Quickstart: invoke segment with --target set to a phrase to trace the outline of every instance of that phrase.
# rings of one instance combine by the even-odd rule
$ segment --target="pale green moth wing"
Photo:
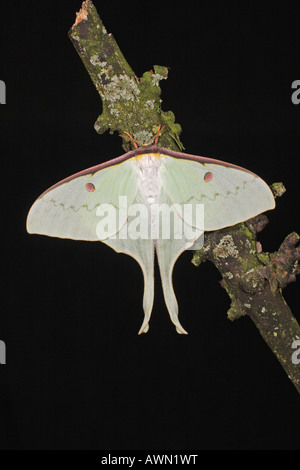
[[[55,237],[79,240],[99,241],[114,235],[120,230],[127,220],[127,213],[119,205],[119,197],[122,193],[127,196],[128,205],[132,203],[136,195],[138,187],[138,176],[131,160],[127,160],[122,163],[107,167],[97,166],[84,171],[67,178],[44,192],[36,201],[31,208],[27,220],[27,232]],[[102,237],[97,229],[100,218],[99,209],[105,209],[105,204],[111,204],[116,210],[116,218],[109,223],[106,232]]]
[[[136,202],[140,203],[145,201],[138,188],[138,176],[136,162],[130,159],[126,160],[108,167],[101,165],[91,168],[65,179],[42,194],[33,205],[28,215],[27,222],[27,232],[62,238],[68,238],[76,240],[102,241],[116,251],[130,255],[140,264],[144,277],[144,292],[143,305],[145,316],[140,332],[148,332],[148,325],[152,309],[154,296],[154,241],[150,239],[140,239],[122,238],[124,226],[128,226],[133,218],[124,209],[120,208],[120,196],[126,197],[128,207]],[[114,224],[114,219],[105,236],[100,235],[98,229],[100,218],[99,208],[106,204],[111,204],[116,210],[115,214],[118,224]],[[105,220],[109,220],[109,212]]]
[[[275,207],[274,197],[268,185],[256,175],[239,167],[210,159],[190,156],[194,159],[190,159],[185,155],[181,154],[182,158],[172,157],[179,154],[169,151],[161,160],[160,176],[162,186],[161,199],[169,200],[169,204],[179,208],[184,224],[184,228],[189,227],[197,228],[194,238],[186,238],[165,240],[159,239],[156,243],[156,249],[166,304],[173,322],[178,333],[186,333],[178,319],[178,306],[172,283],[172,273],[176,260],[184,250],[191,248],[204,231],[216,230],[239,223]],[[197,217],[197,205],[204,207],[204,211],[199,213],[202,217]],[[184,206],[188,207],[192,206],[192,211],[184,210]]]
[[[177,204],[172,202],[162,184],[159,197],[160,203],[162,208],[166,207],[166,210],[162,210],[162,219],[166,220],[170,220],[170,235],[163,232],[164,224],[158,238],[155,241],[155,245],[162,284],[165,301],[171,320],[176,327],[176,331],[180,334],[188,334],[182,326],[178,317],[178,305],[173,286],[172,279],[173,268],[178,257],[186,250],[193,246],[196,240],[203,234],[203,230],[200,228],[192,230],[187,225],[185,221],[181,216],[181,212],[168,218],[168,208],[174,208],[174,213],[176,212]],[[164,162],[165,158],[161,160]]]
[[[102,241],[116,251],[132,256],[140,265],[144,276],[144,290],[143,305],[145,317],[139,333],[148,331],[154,296],[154,254],[156,250],[167,309],[178,333],[186,333],[178,318],[178,306],[172,283],[172,273],[175,262],[183,251],[192,247],[205,230],[217,230],[246,220],[264,211],[274,208],[275,204],[271,190],[263,180],[247,170],[220,161],[184,154],[153,146],[137,149],[110,161],[76,174],[62,181],[43,193],[31,207],[27,220],[27,232],[77,240]],[[167,218],[167,213],[160,210],[162,206],[175,208],[176,217],[170,218],[169,231],[166,236],[159,222]],[[197,219],[197,209],[190,212],[181,210],[186,204],[194,208],[204,204],[204,218]],[[181,233],[178,232],[178,221],[181,222]],[[140,212],[137,219],[136,206]],[[139,229],[146,226],[146,232]],[[155,205],[160,207],[153,211]],[[122,201],[126,198],[125,207]],[[112,207],[114,211],[108,211]]]
[[[202,163],[198,161],[174,158],[167,156],[163,159],[161,176],[162,184],[171,201],[183,204],[204,204],[204,212],[203,225],[198,227],[206,231],[218,230],[239,223],[275,207],[275,200],[270,188],[262,179],[253,173],[239,167],[226,165],[222,162],[212,163],[207,159]],[[196,211],[191,211],[192,218],[186,217],[184,222],[194,227],[198,225],[195,219]]]
[[[119,253],[124,253],[129,255],[135,259],[139,264],[142,270],[144,279],[144,291],[143,300],[144,320],[138,334],[147,332],[149,328],[149,322],[153,306],[154,296],[154,260],[155,248],[154,241],[150,239],[148,240],[143,240],[121,239],[117,236],[115,239],[113,238],[102,241]]]

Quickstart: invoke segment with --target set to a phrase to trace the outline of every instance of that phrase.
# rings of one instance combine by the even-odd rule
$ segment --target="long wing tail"
[[[113,248],[115,251],[127,254],[134,258],[139,264],[143,272],[144,280],[144,294],[143,298],[144,320],[138,334],[147,332],[149,328],[149,322],[152,310],[154,298],[154,241],[150,239],[146,240],[141,239],[135,240],[128,239],[124,240],[120,239],[109,239],[104,241],[104,243]]]
[[[182,326],[178,317],[178,305],[172,283],[172,274],[175,263],[177,259],[186,248],[186,242],[182,240],[162,240],[160,239],[156,241],[156,250],[160,272],[165,301],[171,320],[176,327],[176,331],[180,334],[187,334],[186,330]]]

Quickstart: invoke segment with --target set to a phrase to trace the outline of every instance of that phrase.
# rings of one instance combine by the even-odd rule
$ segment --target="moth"
[[[27,217],[27,229],[29,233],[76,240],[101,241],[118,252],[132,256],[140,265],[144,278],[144,294],[143,298],[144,320],[138,334],[148,332],[154,297],[154,259],[157,255],[165,301],[171,320],[180,334],[187,334],[178,319],[178,306],[172,283],[172,274],[175,262],[183,251],[192,248],[204,231],[213,231],[237,224],[275,207],[274,197],[268,185],[254,173],[238,166],[218,160],[169,150],[159,146],[155,144],[137,148],[114,159],[75,174],[59,182],[43,193],[32,206]],[[163,224],[168,229],[165,234]]]

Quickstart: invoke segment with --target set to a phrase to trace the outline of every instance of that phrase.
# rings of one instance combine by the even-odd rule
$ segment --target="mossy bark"
[[[161,66],[154,66],[154,71],[146,71],[141,78],[137,77],[127,62],[119,48],[112,34],[107,32],[92,2],[88,0],[82,3],[82,8],[77,15],[76,21],[69,32],[69,37],[81,58],[101,97],[103,109],[95,124],[96,131],[101,134],[107,130],[121,134],[125,131],[144,144],[156,135],[159,125],[165,127],[160,139],[160,145],[175,150],[183,150],[180,140],[181,126],[175,122],[175,116],[171,111],[165,112],[161,110],[161,89],[158,82],[168,77],[168,68]],[[132,148],[132,142],[123,138],[123,148],[127,151]]]
[[[262,215],[244,223],[218,231],[206,233],[204,247],[195,253],[192,262],[197,265],[206,260],[212,261],[223,276],[222,284],[231,299],[231,306],[227,317],[232,320],[247,314],[254,322],[264,339],[280,362],[296,388],[300,393],[300,365],[293,361],[294,345],[300,338],[300,327],[282,296],[282,288],[288,283],[294,280],[299,271],[298,263],[300,252],[297,245],[299,238],[297,234],[290,234],[275,254],[263,253],[255,235],[263,229],[268,220]],[[161,125],[164,129],[159,141],[159,145],[174,150],[184,150],[180,140],[181,126],[175,122],[174,114],[170,111],[164,112],[161,108],[161,90],[158,82],[167,78],[168,72],[167,68],[162,66],[154,66],[154,71],[145,72],[141,78],[137,77],[127,62],[112,35],[108,34],[92,2],[88,0],[83,2],[82,7],[69,33],[70,38],[83,62],[102,99],[102,112],[95,124],[96,131],[101,134],[107,130],[111,133],[118,132],[121,136],[125,131],[144,144],[154,137]],[[282,195],[284,191],[283,185],[279,183],[273,185],[273,191],[276,196]],[[127,151],[132,148],[133,142],[123,137],[123,148]]]
[[[290,282],[294,280],[298,270],[299,251],[296,245],[299,239],[298,235],[294,233],[288,236],[276,253],[262,253],[260,244],[256,241],[256,234],[267,224],[267,218],[261,215],[244,223],[218,231],[206,233],[204,247],[195,253],[192,261],[196,266],[205,261],[211,261],[217,268],[222,276],[221,284],[226,290],[231,300],[231,306],[227,313],[229,319],[234,320],[244,315],[248,315],[253,321],[259,330],[262,336],[284,368],[290,379],[300,393],[300,366],[294,353],[300,338],[300,327],[284,299],[282,293],[282,288]]]

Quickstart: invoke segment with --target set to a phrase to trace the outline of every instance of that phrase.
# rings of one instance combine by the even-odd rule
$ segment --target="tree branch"
[[[180,140],[181,126],[175,123],[175,115],[170,111],[164,113],[161,109],[161,90],[159,86],[160,81],[167,78],[168,68],[161,66],[154,66],[154,71],[145,72],[141,78],[137,77],[127,62],[119,48],[112,34],[108,34],[92,2],[88,0],[83,2],[81,10],[77,15],[75,23],[69,31],[69,36],[74,46],[81,58],[101,97],[103,109],[95,124],[96,131],[101,134],[108,130],[112,133],[116,131],[121,134],[125,131],[130,133],[133,137],[141,142],[146,143],[156,134],[159,124],[165,127],[159,143],[164,147],[176,150],[183,150]],[[123,148],[127,151],[131,149],[132,143],[123,138]]]
[[[282,296],[281,289],[294,280],[299,271],[298,263],[300,254],[298,246],[299,236],[294,233],[288,236],[276,253],[263,253],[260,244],[257,240],[257,233],[262,230],[267,223],[267,219],[263,214],[244,223],[218,231],[206,233],[204,246],[194,254],[192,262],[197,266],[202,262],[208,260],[214,263],[223,277],[221,282],[231,299],[231,306],[227,317],[232,320],[246,314],[254,321],[262,336],[278,359],[296,388],[300,393],[300,366],[292,362],[293,342],[300,338],[300,328]],[[167,78],[168,72],[166,67],[154,66],[154,71],[145,72],[141,78],[137,77],[127,62],[112,35],[108,34],[92,2],[88,0],[83,3],[69,34],[72,42],[83,62],[101,97],[103,109],[95,124],[96,131],[101,134],[107,130],[121,134],[125,131],[130,133],[134,138],[144,143],[154,137],[160,124],[166,127],[160,139],[160,146],[175,150],[183,150],[180,138],[181,128],[171,111],[162,112],[161,105],[159,81]],[[284,193],[284,186],[278,183],[271,188],[277,197]],[[127,151],[131,149],[132,143],[123,136],[123,148]]]
[[[267,217],[262,214],[244,223],[214,232],[206,232],[204,245],[202,249],[195,252],[191,262],[197,266],[207,260],[211,261],[217,268],[222,276],[221,284],[226,290],[231,300],[231,307],[227,313],[229,320],[234,320],[244,315],[248,315],[258,328],[262,336],[281,364],[300,394],[300,365],[292,361],[292,357],[294,352],[293,345],[295,341],[300,339],[300,327],[285,301],[282,295],[282,288],[295,280],[299,270],[300,249],[296,246],[300,238],[296,233],[290,234],[284,241],[276,253],[263,253],[261,245],[257,240],[257,235],[268,223]],[[278,183],[271,189],[278,195],[277,190],[284,185]]]

